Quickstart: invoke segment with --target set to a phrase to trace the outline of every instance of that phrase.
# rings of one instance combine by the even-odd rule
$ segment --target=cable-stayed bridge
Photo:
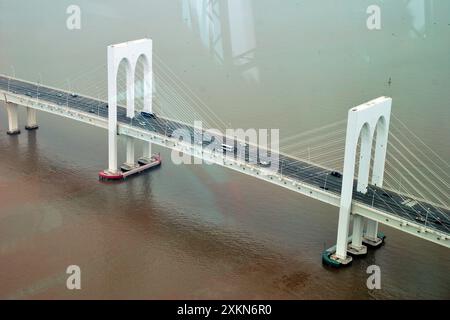
[[[445,246],[450,248],[450,210],[448,204],[448,164],[430,151],[414,151],[401,136],[406,127],[401,127],[397,136],[389,132],[391,98],[382,97],[350,109],[346,129],[332,130],[339,125],[346,125],[344,121],[283,139],[294,143],[285,145],[284,150],[302,147],[302,143],[308,143],[307,153],[302,156],[278,151],[278,165],[276,170],[267,170],[251,147],[243,141],[233,141],[233,146],[244,145],[244,156],[238,154],[238,147],[226,152],[206,147],[211,141],[203,141],[199,144],[180,140],[175,133],[179,130],[188,131],[192,137],[200,133],[191,123],[196,116],[217,123],[210,111],[205,111],[206,117],[191,113],[186,109],[180,113],[191,116],[186,118],[162,116],[152,111],[157,102],[152,96],[152,57],[151,40],[147,39],[108,47],[108,101],[11,77],[0,75],[0,100],[6,103],[10,134],[20,133],[17,109],[19,105],[27,107],[28,115],[26,129],[37,129],[36,110],[50,113],[109,130],[109,168],[104,172],[113,175],[118,171],[117,158],[117,135],[125,136],[127,140],[127,163],[134,163],[134,140],[141,140],[145,142],[144,156],[150,156],[152,143],[235,170],[340,208],[337,246],[324,253],[324,258],[327,263],[338,266],[348,264],[351,260],[350,255],[365,255],[367,246],[379,247],[384,238],[378,231],[378,223],[384,224],[423,239]],[[134,102],[134,75],[137,61],[142,55],[146,57],[144,61],[142,83],[144,87],[143,108],[144,113],[138,112]],[[124,60],[127,67],[126,106],[118,105],[117,70]],[[180,85],[167,83],[168,79],[155,75],[155,84],[165,81],[168,100],[161,108],[168,109],[184,104],[181,98],[171,95],[170,89]],[[394,183],[401,185],[398,189],[383,187],[384,174]],[[334,170],[336,164],[320,160],[324,158],[343,162],[343,171]],[[345,141],[345,147],[334,151],[332,145]],[[430,169],[428,163],[442,162],[436,169]],[[212,133],[213,140],[224,140],[224,136]],[[401,168],[392,166],[388,171],[389,161],[399,163]],[[393,148],[393,155],[385,155],[388,148]],[[345,133],[345,137],[340,137],[337,133]],[[426,157],[419,157],[420,152],[424,153]],[[423,174],[428,169],[431,174]],[[340,150],[340,156],[334,156]],[[355,179],[356,166],[358,171]],[[353,225],[350,234],[351,221]],[[372,176],[369,184],[370,172]]]

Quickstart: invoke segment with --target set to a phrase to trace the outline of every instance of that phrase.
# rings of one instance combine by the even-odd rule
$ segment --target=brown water
[[[97,181],[97,172],[107,164],[106,132],[54,116],[38,113],[40,130],[11,137],[6,135],[6,114],[3,106],[0,110],[0,298],[309,298],[319,299],[336,298],[450,298],[449,250],[386,227],[380,228],[388,236],[386,245],[346,269],[336,271],[322,268],[320,256],[322,250],[335,243],[338,209],[218,167],[172,165],[168,151],[161,149],[164,162],[161,168],[119,184],[105,184]],[[450,43],[450,4],[445,1],[433,1],[433,14],[421,12],[421,1],[414,1],[407,7],[399,1],[386,7],[384,27],[377,33],[367,33],[365,8],[372,2],[348,1],[344,6],[333,0],[320,5],[313,2],[290,2],[278,7],[270,1],[243,2],[244,6],[221,16],[222,26],[244,24],[245,36],[240,37],[224,31],[224,39],[254,49],[254,63],[243,73],[232,51],[223,50],[222,55],[207,48],[200,28],[190,27],[183,14],[183,2],[141,1],[115,2],[108,6],[92,1],[80,1],[84,19],[81,31],[66,31],[65,26],[65,4],[43,1],[0,1],[0,73],[12,73],[12,64],[18,77],[65,88],[67,75],[104,63],[106,45],[143,36],[152,36],[156,53],[227,123],[243,127],[274,127],[289,135],[342,119],[349,107],[383,94],[393,96],[395,112],[427,143],[445,159],[449,159]],[[78,264],[82,271],[82,291],[68,291],[65,286],[67,265]],[[382,290],[371,291],[366,288],[366,267],[373,264],[380,266],[382,274]],[[91,94],[91,83],[73,82],[76,90]],[[236,18],[239,12],[246,12],[245,20]],[[394,81],[390,87],[385,83],[390,76]],[[25,115],[22,109],[20,119],[23,127]]]

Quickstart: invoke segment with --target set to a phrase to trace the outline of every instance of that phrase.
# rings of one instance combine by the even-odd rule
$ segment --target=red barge
[[[161,165],[161,158],[160,154],[156,154],[149,158],[145,157],[139,158],[137,164],[131,165],[126,163],[122,165],[119,172],[111,172],[108,170],[104,170],[99,172],[99,180],[122,180],[128,177],[142,172]]]

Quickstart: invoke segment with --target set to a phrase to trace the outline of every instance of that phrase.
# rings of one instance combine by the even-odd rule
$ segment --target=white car
[[[270,166],[270,162],[264,160],[260,160],[259,163],[261,166],[266,167]]]

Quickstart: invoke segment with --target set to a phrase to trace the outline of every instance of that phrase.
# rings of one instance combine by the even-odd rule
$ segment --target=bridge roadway
[[[356,191],[356,181],[354,182],[353,199],[381,211],[398,216],[415,224],[436,230],[450,236],[450,209],[439,207],[423,201],[416,200],[416,205],[408,206],[408,198],[404,195],[388,190],[369,185],[367,193],[363,194]],[[60,90],[6,77],[0,75],[0,89],[14,94],[26,96],[59,105],[64,106],[106,118],[108,117],[108,106],[106,102],[79,95],[73,95]],[[341,186],[341,179],[330,174],[331,170],[281,154],[279,158],[279,174],[309,184],[340,196]],[[196,132],[193,127],[176,121],[158,117],[144,117],[139,113],[132,119],[128,118],[124,107],[118,106],[117,115],[119,123],[130,124],[135,127],[155,132],[170,137],[174,130],[181,128],[188,130],[192,135]],[[248,162],[250,156],[254,159],[257,155],[251,155],[246,145],[245,161]],[[202,142],[204,146],[209,142]]]

